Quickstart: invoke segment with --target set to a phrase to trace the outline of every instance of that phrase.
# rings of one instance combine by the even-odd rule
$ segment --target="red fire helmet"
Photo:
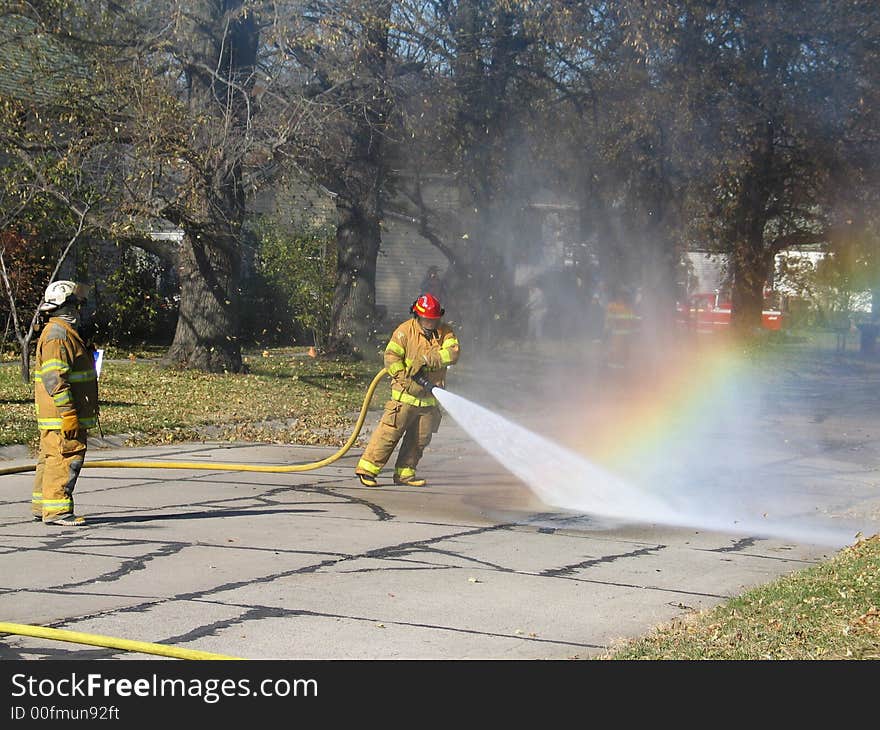
[[[411,308],[411,312],[421,317],[429,319],[438,319],[442,317],[445,311],[440,305],[439,301],[429,293],[425,293],[418,297],[413,304]]]

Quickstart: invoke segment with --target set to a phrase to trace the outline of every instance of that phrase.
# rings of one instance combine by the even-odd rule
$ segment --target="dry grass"
[[[696,613],[661,627],[649,635],[616,648],[601,658],[623,660],[759,660],[764,659],[803,660],[880,659],[880,535],[874,535],[840,551],[829,561],[755,589],[709,611]]]
[[[308,357],[304,348],[247,353],[248,374],[211,374],[162,368],[156,360],[116,353],[107,354],[100,380],[101,428],[104,434],[128,434],[127,446],[168,443],[205,439],[308,444],[342,445],[350,435],[371,379],[382,367],[381,362],[372,363]],[[0,445],[26,444],[34,449],[38,435],[35,423],[32,386],[23,384],[15,364],[0,366],[0,398],[5,416],[0,423]],[[387,379],[376,390],[370,407],[379,408],[388,396]]]

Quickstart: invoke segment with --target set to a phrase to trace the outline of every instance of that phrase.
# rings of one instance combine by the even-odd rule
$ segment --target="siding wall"
[[[384,314],[384,324],[390,329],[410,316],[409,309],[413,301],[420,293],[419,286],[428,268],[434,264],[444,273],[449,263],[440,252],[417,233],[416,225],[388,218],[383,223],[380,248],[377,260],[376,289],[376,305]],[[250,203],[249,210],[256,213],[270,213],[278,216],[279,220],[309,220],[318,223],[334,221],[335,205],[332,194],[316,190],[300,181],[292,181],[288,185],[269,190]],[[455,195],[441,178],[424,183],[424,194],[430,206],[451,207]]]
[[[723,261],[721,257],[700,252],[688,252],[687,255],[693,267],[695,282],[691,289],[691,293],[704,292],[712,292],[721,286]]]
[[[416,232],[415,227],[391,220],[383,226],[381,246],[377,261],[376,286],[376,304],[385,311],[384,323],[390,328],[410,316],[409,307],[420,294],[419,286],[429,266],[436,265],[442,274],[446,271],[448,263],[444,255]],[[454,307],[449,309],[450,315],[454,315]]]
[[[430,266],[437,266],[442,276],[448,268],[448,262],[445,256],[418,233],[417,226],[387,217],[383,224],[381,245],[377,261],[376,288],[376,304],[385,314],[384,322],[390,329],[410,315],[409,308],[414,300],[422,293],[419,289],[421,282]],[[447,177],[437,175],[422,178],[422,193],[427,205],[435,211],[453,210],[457,203],[457,192]],[[456,314],[453,306],[447,308],[451,317],[455,318]]]

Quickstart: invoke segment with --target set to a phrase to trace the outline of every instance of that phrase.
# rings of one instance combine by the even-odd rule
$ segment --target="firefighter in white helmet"
[[[78,526],[85,524],[85,518],[75,515],[73,493],[86,454],[88,429],[96,425],[99,411],[97,378],[93,350],[86,346],[79,332],[81,306],[86,302],[87,287],[76,282],[63,280],[53,282],[47,287],[39,311],[45,320],[36,347],[34,384],[36,408],[40,439],[32,499],[32,519],[49,525]]]
[[[460,350],[459,343],[452,328],[440,320],[445,312],[436,298],[429,293],[424,293],[411,305],[412,318],[397,326],[385,349],[384,364],[392,380],[390,398],[355,471],[362,485],[373,487],[378,486],[377,476],[400,440],[401,445],[395,464],[393,480],[397,485],[424,486],[427,480],[416,477],[416,469],[425,448],[440,425],[441,413],[432,391],[434,386],[444,387],[447,367],[458,361]]]

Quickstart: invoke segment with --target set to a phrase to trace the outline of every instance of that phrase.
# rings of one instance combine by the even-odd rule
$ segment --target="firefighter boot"
[[[44,524],[53,526],[72,527],[80,527],[85,525],[86,521],[84,517],[75,515],[72,512],[55,517],[49,518],[43,520]]]
[[[416,477],[415,470],[409,467],[404,467],[400,468],[396,468],[393,479],[395,485],[410,486],[419,487],[424,486],[428,483],[425,479]]]
[[[395,477],[393,481],[397,485],[420,487],[424,486],[428,483],[425,479],[421,478],[417,478],[414,476],[407,478],[401,478]]]

